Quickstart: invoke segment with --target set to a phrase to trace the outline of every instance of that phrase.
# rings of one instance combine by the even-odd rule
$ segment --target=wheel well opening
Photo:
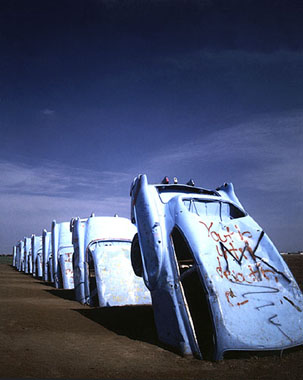
[[[88,250],[87,255],[88,279],[89,281],[89,290],[90,294],[89,299],[90,306],[97,307],[99,306],[99,301],[97,287],[96,277],[94,261],[93,256],[90,251],[91,250]]]
[[[200,272],[198,269],[196,261],[187,241],[179,228],[175,226],[171,234],[178,268],[180,276],[180,285],[183,291],[186,303],[188,307],[188,312],[191,319],[199,348],[203,358],[208,359],[212,359],[214,354],[215,346],[215,338],[213,322],[207,294]]]

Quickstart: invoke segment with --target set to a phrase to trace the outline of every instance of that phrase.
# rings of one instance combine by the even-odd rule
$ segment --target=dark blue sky
[[[93,211],[98,215],[113,215],[129,216],[129,188],[133,177],[140,173],[146,173],[150,182],[158,182],[165,175],[178,177],[182,183],[193,177],[197,185],[213,189],[225,182],[233,182],[239,197],[249,213],[263,226],[280,250],[302,250],[303,203],[300,197],[303,189],[302,170],[303,119],[303,7],[302,1],[211,1],[172,1],[60,0],[44,1],[0,0],[0,204],[2,212],[0,230],[0,251],[10,251],[17,240],[35,233],[40,235],[43,228],[50,229],[52,219],[67,221],[74,216],[86,217]]]

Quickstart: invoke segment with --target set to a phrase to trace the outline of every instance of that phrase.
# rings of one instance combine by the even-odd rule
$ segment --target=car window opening
[[[192,198],[184,198],[183,202],[188,211],[197,215],[201,217],[216,216],[220,217],[221,220],[227,217],[233,219],[244,217],[246,214],[241,210],[232,204],[231,203],[209,200],[203,200]]]
[[[164,185],[159,185],[155,186],[159,193],[169,192],[184,193],[189,193],[204,194],[216,196],[220,196],[220,195],[217,191],[213,190],[203,189],[205,188],[194,187],[189,185],[171,184],[169,184]]]
[[[192,253],[183,235],[177,227],[175,227],[172,232],[171,237],[172,239],[180,275],[180,285],[183,290],[183,292],[190,316],[192,320],[198,344],[203,358],[206,359],[212,359],[214,351],[214,331],[210,308],[207,299],[206,292],[199,274],[196,269],[196,264]]]
[[[113,247],[123,247],[128,245],[131,246],[131,240],[127,239],[118,239],[106,240],[100,239],[102,240],[97,239],[89,243],[88,249],[92,252],[96,249],[98,248]]]

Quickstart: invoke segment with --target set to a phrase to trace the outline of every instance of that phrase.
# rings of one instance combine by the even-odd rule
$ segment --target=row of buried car
[[[74,289],[75,299],[84,304],[102,307],[145,304],[152,304],[159,342],[184,355],[193,355],[198,358],[222,359],[225,352],[239,350],[245,351],[282,350],[303,344],[303,296],[291,272],[276,248],[264,231],[246,211],[235,194],[233,184],[225,184],[215,190],[210,190],[195,186],[192,180],[186,184],[170,183],[167,177],[159,184],[149,185],[146,175],[138,175],[131,184],[131,220],[119,217],[99,217],[92,215],[86,219],[74,218],[69,222],[59,223],[53,221],[51,231],[43,230],[42,236],[33,236],[20,241],[14,248],[13,265],[19,270],[53,283],[56,288]]]

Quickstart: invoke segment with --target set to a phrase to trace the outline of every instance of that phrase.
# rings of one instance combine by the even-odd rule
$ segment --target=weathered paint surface
[[[19,270],[20,260],[20,251],[19,242],[17,242],[16,247],[16,253],[15,266],[17,270]]]
[[[35,277],[42,277],[42,268],[43,264],[42,253],[42,236],[40,236],[32,235],[31,240],[32,261],[32,275]]]
[[[51,232],[47,232],[44,228],[42,235],[42,245],[43,265],[43,280],[46,281],[55,282],[53,281],[52,264],[52,253],[51,236]]]
[[[24,253],[25,269],[25,273],[32,273],[32,263],[31,246],[31,238],[25,237],[24,242]]]
[[[126,305],[149,304],[151,303],[150,295],[148,290],[141,279],[135,276],[131,265],[130,254],[131,242],[109,241],[100,241],[90,245],[90,249],[94,262],[99,304],[101,306],[115,306]]]
[[[68,222],[56,223],[56,221],[53,221],[52,226],[52,257],[53,273],[54,281],[56,288],[72,289],[74,288],[73,269],[73,254],[72,235],[70,231],[70,223]]]
[[[15,247],[16,247],[16,254],[15,263],[15,267],[18,271],[20,260],[20,253],[18,241]]]
[[[74,279],[75,299],[83,304],[87,303],[87,297],[85,289],[85,252],[84,241],[86,225],[87,218],[85,219],[76,218],[71,220],[70,225],[70,229],[72,233],[72,243],[74,248],[73,263]]]
[[[214,341],[213,354],[214,359],[221,359],[226,350],[279,350],[303,344],[303,296],[290,271],[275,247],[263,230],[245,211],[235,195],[232,184],[223,186],[215,191],[204,191],[184,185],[148,185],[146,175],[137,177],[132,185],[132,218],[137,225],[142,257],[143,278],[152,295],[155,319],[160,340],[178,349],[184,354],[191,354],[202,358],[203,337],[198,330],[204,323],[198,319],[207,315],[199,312],[192,300],[195,289],[190,289],[191,284],[196,284],[196,290],[205,299],[211,322],[210,327]]]
[[[12,266],[15,267],[16,267],[16,261],[17,251],[17,247],[15,246],[13,246],[12,262]]]
[[[20,270],[21,266],[21,248],[20,241],[18,241],[15,247],[16,248],[15,265],[16,268],[19,272],[21,269]]]
[[[18,270],[19,271],[24,271],[24,242],[25,241],[21,240],[17,243],[16,252],[16,267]]]
[[[151,303],[149,291],[146,288],[142,280],[137,278],[134,274],[131,265],[130,256],[131,241],[137,229],[126,218],[114,217],[98,217],[92,216],[86,220],[76,219],[73,223],[73,238],[76,254],[74,258],[75,274],[76,272],[75,281],[77,291],[76,296],[79,301],[83,303],[87,303],[94,306],[114,306],[147,304]]]

